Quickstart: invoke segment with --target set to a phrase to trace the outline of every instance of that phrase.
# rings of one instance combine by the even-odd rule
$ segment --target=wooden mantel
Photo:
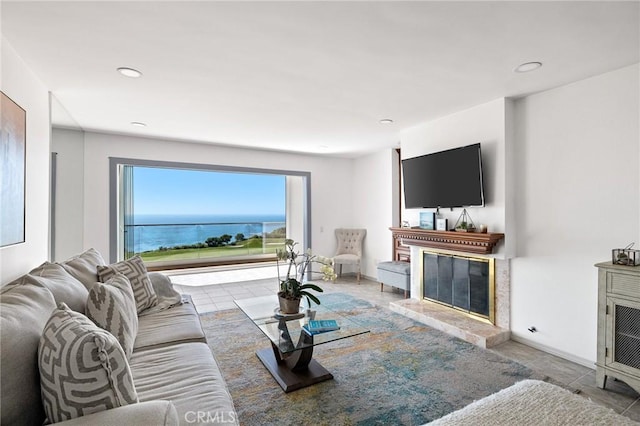
[[[504,233],[489,233],[467,232],[444,231],[426,230],[419,228],[399,228],[391,227],[390,230],[392,231],[394,243],[394,259],[401,261],[409,261],[410,257],[408,245],[412,245],[431,248],[479,254],[491,254],[494,248],[504,237]]]

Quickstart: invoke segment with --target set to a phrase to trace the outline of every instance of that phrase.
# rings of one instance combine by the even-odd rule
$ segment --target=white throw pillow
[[[54,310],[44,328],[38,348],[38,363],[39,367],[42,399],[48,421],[54,423],[121,406],[139,402],[125,354],[116,338],[108,332],[99,328],[84,315],[71,310],[63,303]]]
[[[130,282],[123,274],[117,273],[105,283],[96,283],[89,292],[86,304],[86,315],[98,326],[114,335],[118,340],[128,359],[130,359],[138,329],[138,321],[136,305]]]
[[[106,282],[118,272],[126,276],[130,281],[133,291],[138,314],[146,309],[156,305],[157,301],[157,296],[154,290],[151,282],[148,276],[147,270],[140,256],[137,255],[129,259],[107,266],[98,266],[97,269],[99,278],[101,282]]]

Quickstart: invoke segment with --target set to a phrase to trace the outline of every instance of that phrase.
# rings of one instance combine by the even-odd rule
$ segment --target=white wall
[[[304,178],[300,176],[287,176],[285,180],[286,184],[286,236],[298,242],[304,241],[304,235],[305,231],[304,224],[304,219],[305,203],[306,199],[304,195],[305,191],[305,185]],[[306,250],[306,247],[300,247],[301,249]]]
[[[23,274],[48,259],[49,247],[49,148],[50,140],[49,95],[47,89],[32,72],[3,37],[1,43],[1,90],[26,111],[26,216],[25,243],[0,248],[0,284],[5,284]]]
[[[505,232],[506,227],[507,189],[505,174],[506,174],[507,145],[511,143],[510,138],[512,133],[508,129],[506,117],[510,115],[513,106],[511,101],[502,98],[404,130],[401,134],[402,159],[404,159],[481,142],[485,198],[485,208],[468,208],[467,210],[476,225],[486,224],[490,232]],[[515,235],[506,234],[504,242],[499,245],[495,253],[499,257],[510,256],[514,251]],[[412,226],[417,226],[419,222],[419,213],[424,209],[402,209],[402,220],[409,221]],[[441,213],[453,226],[463,210],[458,208],[452,211],[448,209],[441,209]]]
[[[55,200],[55,231],[53,260],[60,261],[68,258],[83,251],[83,226],[78,226],[84,222],[84,133],[80,131],[61,129],[52,129],[51,151],[57,153],[56,183]]]
[[[392,260],[392,237],[388,227],[398,226],[397,200],[398,194],[398,161],[397,154],[394,149],[386,149],[354,160],[353,173],[353,199],[349,207],[353,212],[353,222],[349,227],[368,229],[364,243],[361,269],[363,274],[377,280],[377,262]],[[347,272],[346,264],[343,272]]]
[[[610,259],[611,248],[622,247],[633,241],[640,245],[640,151],[639,66],[636,65],[513,101],[500,99],[405,130],[401,135],[403,159],[477,142],[482,142],[487,208],[470,210],[474,222],[488,224],[490,230],[506,233],[505,244],[498,254],[511,259],[511,324],[513,338],[586,365],[592,365],[596,358],[597,308],[597,274],[593,264]],[[420,210],[403,210],[403,219],[417,225]],[[453,214],[446,209],[443,213],[451,220],[456,220],[460,212],[458,208]],[[539,332],[532,334],[526,329],[534,325]]]
[[[109,240],[108,217],[108,157],[119,157],[181,162],[219,164],[235,166],[304,171],[311,171],[312,197],[312,247],[315,253],[330,256],[335,252],[334,229],[338,227],[362,227],[368,230],[364,251],[363,274],[375,279],[377,262],[392,259],[392,241],[389,226],[398,226],[398,159],[395,150],[389,149],[354,160],[290,154],[124,136],[56,129],[53,136],[53,149],[59,153],[58,194],[58,228],[57,236],[58,258],[62,259],[90,247],[95,247],[107,256]],[[67,225],[85,223],[72,232],[66,232]]]
[[[597,300],[597,272],[593,265],[598,262],[611,260],[611,248],[623,247],[632,242],[640,243],[640,199],[638,184],[640,174],[639,93],[640,68],[636,65],[517,100],[515,107],[516,148],[516,220],[518,237],[517,256],[512,262],[512,335],[516,339],[545,348],[585,364],[592,364],[596,358]],[[533,325],[540,331],[534,334],[526,330]]]
[[[57,243],[58,258],[62,259],[90,247],[95,247],[106,256],[109,252],[108,206],[108,157],[116,157],[248,167],[304,171],[311,171],[312,199],[312,247],[315,253],[331,257],[335,251],[334,229],[338,227],[362,227],[368,230],[364,249],[363,274],[375,279],[377,262],[392,259],[392,241],[389,227],[398,225],[398,155],[392,148],[354,160],[281,153],[124,136],[56,129],[53,136],[53,150],[59,152]],[[73,231],[67,227],[84,223]]]
[[[106,256],[109,252],[109,192],[109,157],[123,157],[128,158],[260,168],[284,170],[307,171],[311,173],[311,193],[312,247],[316,254],[332,256],[336,245],[333,229],[352,222],[352,208],[338,208],[342,206],[351,206],[352,195],[351,178],[351,168],[352,160],[243,149],[218,146],[87,132],[85,136],[84,163],[84,248],[94,247]]]

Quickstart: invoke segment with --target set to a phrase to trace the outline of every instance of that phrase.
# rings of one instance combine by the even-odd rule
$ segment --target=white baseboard
[[[594,370],[595,370],[595,361],[591,361],[556,349],[513,334],[512,332],[511,336],[511,340],[531,347],[556,356]]]

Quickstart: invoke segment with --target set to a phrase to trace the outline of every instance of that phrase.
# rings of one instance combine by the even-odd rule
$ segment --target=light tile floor
[[[595,383],[595,370],[513,341],[509,341],[491,349],[500,354],[527,366],[539,374],[548,376],[552,381],[634,420],[640,422],[640,395],[622,381],[608,380],[605,390],[598,388]],[[237,267],[206,269],[198,271],[167,271],[177,291],[191,295],[197,308],[200,313],[236,308],[234,300],[277,293],[278,287],[276,267],[271,265],[258,267]],[[345,292],[384,307],[391,301],[404,298],[404,292],[385,286],[384,291],[380,292],[380,283],[365,279],[358,284],[353,276],[339,278],[335,283],[325,282],[321,285],[325,292]]]

